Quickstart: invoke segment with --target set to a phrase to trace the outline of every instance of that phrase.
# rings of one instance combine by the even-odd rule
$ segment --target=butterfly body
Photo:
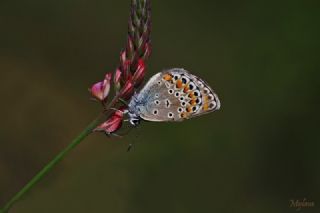
[[[131,124],[135,125],[139,123],[140,120],[155,121],[159,122],[166,121],[183,121],[183,120],[201,115],[220,109],[220,102],[218,97],[208,85],[208,84],[201,79],[189,73],[185,70],[180,68],[176,68],[168,70],[156,74],[150,79],[140,92],[134,95],[129,103],[128,112]]]

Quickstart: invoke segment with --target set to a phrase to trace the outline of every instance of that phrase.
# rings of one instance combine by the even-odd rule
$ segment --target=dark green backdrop
[[[315,203],[315,207],[300,210],[304,212],[319,212],[320,198],[320,173],[319,102],[320,84],[319,79],[320,21],[319,6],[313,1],[212,1],[162,0],[152,1],[153,21],[153,55],[149,62],[148,77],[164,68],[183,67],[206,80],[216,90],[222,101],[222,110],[208,115],[180,123],[146,123],[122,139],[109,139],[100,134],[91,135],[12,209],[12,213],[102,212],[125,213],[201,212],[206,213],[223,212],[270,213],[297,212],[294,208],[289,208],[291,199],[306,199]],[[0,5],[0,130],[0,202],[1,206],[95,117],[101,109],[99,105],[89,101],[87,89],[91,84],[101,79],[106,71],[112,71],[118,65],[118,55],[125,42],[130,1],[100,0],[59,1],[49,0],[1,0]],[[136,145],[132,152],[126,153],[127,145],[133,141]]]

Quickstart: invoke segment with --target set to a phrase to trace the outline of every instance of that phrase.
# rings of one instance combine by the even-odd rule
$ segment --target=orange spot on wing
[[[192,91],[190,94],[189,92],[189,97],[192,98],[196,97],[195,96]]]
[[[190,106],[186,108],[187,113],[188,112],[192,112],[192,107]]]
[[[196,104],[196,99],[192,99],[189,103],[193,106],[197,105]]]
[[[174,77],[170,74],[165,74],[163,77],[164,80],[169,81]]]
[[[189,86],[187,86],[189,85],[185,86],[183,91],[185,92],[183,93],[187,93],[188,89],[189,91]]]
[[[206,111],[208,110],[209,106],[208,102],[207,102],[203,104],[203,110]]]
[[[188,117],[188,113],[186,112],[184,112],[180,114],[181,118],[187,118]]]
[[[204,103],[208,102],[208,96],[203,96],[203,101]]]
[[[182,83],[183,85],[182,80],[178,79],[180,80],[177,80],[176,85],[177,88],[182,88]]]

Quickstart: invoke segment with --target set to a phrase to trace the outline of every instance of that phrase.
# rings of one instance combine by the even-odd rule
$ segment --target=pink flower
[[[133,76],[132,80],[134,83],[135,87],[138,87],[142,82],[144,78],[146,70],[146,67],[144,61],[141,59],[139,59],[138,63],[137,68]]]
[[[104,132],[109,135],[115,132],[121,128],[123,119],[124,113],[125,108],[123,107],[122,107],[116,111],[112,114],[108,120],[101,124],[96,128],[92,131]]]
[[[95,84],[91,87],[90,91],[93,97],[100,101],[104,101],[107,97],[110,91],[111,81],[112,73],[107,73],[104,80],[105,81],[99,82]]]

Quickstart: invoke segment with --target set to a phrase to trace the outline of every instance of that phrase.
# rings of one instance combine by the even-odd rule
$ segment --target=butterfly
[[[138,93],[134,94],[128,105],[128,114],[130,123],[134,126],[138,125],[141,120],[158,122],[169,121],[180,121],[209,113],[220,109],[221,104],[217,95],[209,86],[205,81],[198,77],[181,68],[174,68],[155,74]]]

